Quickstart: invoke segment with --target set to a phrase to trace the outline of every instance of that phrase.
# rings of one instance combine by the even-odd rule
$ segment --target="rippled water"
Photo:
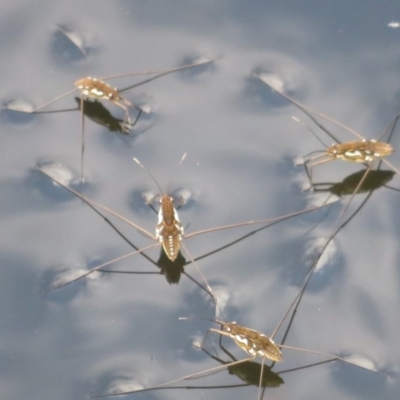
[[[157,217],[142,201],[139,193],[158,190],[147,174],[131,159],[136,157],[149,168],[165,191],[183,152],[188,155],[171,184],[171,192],[182,190],[191,197],[179,212],[188,233],[233,222],[272,217],[298,210],[327,197],[300,190],[307,181],[303,168],[294,166],[294,160],[322,147],[307,129],[290,118],[295,115],[310,124],[306,117],[261,82],[251,77],[251,73],[273,73],[289,95],[344,123],[369,138],[377,136],[399,110],[399,53],[400,29],[396,28],[397,2],[365,3],[362,9],[343,1],[328,5],[317,2],[280,2],[276,7],[261,1],[145,1],[17,1],[1,5],[1,94],[3,106],[16,99],[39,105],[73,88],[73,81],[87,75],[102,77],[141,70],[171,68],[200,58],[217,60],[212,65],[169,75],[124,94],[130,101],[151,106],[152,114],[141,119],[130,137],[123,138],[86,119],[85,128],[84,194],[113,209],[153,233]],[[81,130],[80,113],[27,115],[4,110],[1,115],[1,295],[1,399],[81,399],[115,389],[148,387],[220,364],[192,346],[193,341],[202,340],[210,323],[196,317],[214,317],[212,298],[184,275],[178,285],[167,283],[163,275],[100,274],[49,293],[44,293],[61,271],[87,269],[132,250],[96,213],[34,169],[36,165],[62,164],[55,170],[79,189]],[[314,274],[286,339],[286,344],[344,356],[356,355],[370,361],[387,377],[336,362],[280,375],[286,383],[267,389],[264,398],[307,399],[393,399],[398,398],[399,385],[399,215],[400,193],[385,188],[375,191],[353,221],[334,238],[326,265]],[[316,256],[311,247],[328,236],[343,206],[337,203],[329,213],[317,212],[262,231],[225,250],[197,262],[213,290],[226,305],[222,317],[270,334],[299,290],[297,284]],[[257,387],[163,391],[138,393],[128,398],[257,398]],[[255,226],[195,236],[185,242],[192,257],[199,257],[253,230]],[[334,162],[315,168],[314,179],[319,182],[336,182],[362,167],[348,163]],[[284,362],[273,369],[277,372],[324,360],[319,356],[287,350]],[[243,381],[225,372],[183,383],[192,386],[240,385]],[[154,264],[138,255],[114,265],[113,269],[158,273]],[[147,246],[152,242],[129,226],[118,224],[137,246]],[[57,27],[76,32],[88,57],[84,58]],[[214,355],[213,346],[224,361],[230,358],[218,348],[218,336],[209,334],[204,346]],[[137,77],[111,81],[118,87],[126,87],[141,79]],[[237,359],[246,355],[227,339],[223,341]],[[53,108],[77,107],[72,95]],[[396,148],[400,147],[399,129],[395,130],[391,143]],[[358,195],[348,211],[354,211],[366,195]],[[400,169],[400,156],[394,152],[389,161]],[[352,135],[334,128],[342,140],[353,140]],[[185,271],[203,283],[192,264]],[[121,119],[125,113],[117,107],[108,106]],[[400,179],[396,175],[389,185],[400,188]],[[148,253],[157,262],[160,249]],[[320,133],[327,145],[332,140]]]

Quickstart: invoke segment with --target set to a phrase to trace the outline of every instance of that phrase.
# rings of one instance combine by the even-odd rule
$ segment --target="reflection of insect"
[[[39,106],[32,109],[22,108],[11,104],[5,107],[11,110],[32,114],[43,113],[47,111],[39,111],[59,100],[77,91],[81,93],[80,99],[82,140],[81,157],[81,179],[83,179],[83,171],[84,137],[84,130],[85,100],[91,99],[98,100],[104,100],[109,101],[116,106],[124,110],[124,118],[120,130],[126,133],[135,126],[143,112],[149,112],[144,108],[133,104],[122,95],[122,93],[144,84],[171,73],[205,65],[214,62],[211,60],[197,62],[166,70],[151,70],[117,75],[100,78],[87,77],[79,79],[74,82],[76,88],[57,97]],[[140,75],[155,75],[155,76],[120,90],[111,86],[105,82],[106,80]],[[129,113],[129,108],[134,108],[139,111],[133,123],[132,122]],[[57,111],[48,111],[53,113]],[[59,110],[62,111],[69,111],[67,110]]]
[[[238,376],[248,384],[256,385],[260,388],[258,398],[261,399],[263,394],[262,388],[269,387],[276,387],[282,384],[283,380],[279,376],[279,372],[274,374],[271,378],[265,378],[264,371],[264,363],[267,359],[272,361],[271,365],[267,367],[267,376],[270,376],[271,369],[275,363],[283,361],[281,349],[290,349],[322,356],[329,359],[295,369],[305,368],[336,360],[376,373],[379,371],[362,366],[338,356],[322,352],[284,345],[284,343],[294,319],[295,313],[301,299],[306,284],[304,284],[300,292],[294,299],[274,330],[270,338],[256,330],[240,325],[235,322],[231,322],[213,321],[220,325],[220,329],[210,328],[209,331],[220,335],[220,345],[222,336],[227,336],[234,340],[237,346],[247,353],[249,357],[237,360],[233,357],[234,361],[227,363],[223,361],[223,365],[208,369],[173,380],[150,388],[92,396],[92,398],[117,396],[165,388],[168,386],[171,389],[183,388],[174,384],[184,381],[191,380],[207,376],[226,369]],[[283,339],[281,344],[274,343],[274,339],[278,331],[292,310],[293,312]],[[259,369],[252,360],[258,357],[262,358],[262,362]],[[251,365],[251,371],[241,370],[240,365]],[[253,372],[258,371],[258,381],[254,378]],[[203,388],[199,386],[183,386],[186,388]],[[216,388],[225,388],[225,385]],[[205,341],[204,338],[201,349]]]
[[[98,124],[107,128],[111,132],[115,132],[119,133],[123,135],[128,135],[130,132],[130,127],[125,124],[123,120],[120,119],[113,116],[110,112],[101,102],[97,101],[82,100],[80,97],[74,97],[75,101],[77,102],[78,106],[77,110],[79,109],[83,111],[86,117],[87,117],[92,121]]]
[[[367,170],[361,170],[348,176],[340,182],[322,182],[314,183],[312,188],[314,192],[331,192],[326,201],[328,201],[331,195],[341,197],[350,195],[363,194],[368,193],[368,194],[356,211],[346,220],[345,224],[341,226],[340,230],[359,212],[361,208],[367,201],[370,198],[374,191],[382,187],[396,191],[400,191],[400,190],[387,185],[393,178],[396,172],[389,170],[383,170],[378,169],[374,170],[370,170],[368,174],[365,174]],[[354,191],[358,187],[357,193]]]
[[[115,262],[126,258],[130,256],[158,246],[161,244],[169,260],[173,260],[177,258],[181,245],[192,263],[197,266],[195,261],[188,251],[186,247],[181,241],[182,237],[186,239],[202,234],[215,231],[237,227],[258,224],[263,224],[265,225],[274,224],[285,219],[318,209],[319,207],[314,207],[279,217],[271,219],[241,222],[195,232],[187,234],[184,234],[171,198],[167,195],[161,195],[161,201],[167,204],[166,208],[162,202],[159,213],[159,219],[155,235],[152,234],[116,212],[89,199],[72,189],[63,184],[43,169],[39,168],[42,173],[46,175],[56,183],[69,191],[91,206],[102,210],[112,215],[137,229],[141,233],[155,241],[156,243],[117,258],[76,276],[75,278],[67,281],[59,281],[48,289],[52,290],[66,285],[105,267]],[[168,196],[167,200],[163,199]],[[207,286],[210,291],[211,287]]]
[[[321,182],[313,184],[313,190],[316,192],[329,192],[339,197],[347,195],[352,195],[358,186],[358,193],[364,193],[376,190],[382,187],[387,187],[386,184],[392,180],[395,173],[394,171],[384,170],[376,169],[378,170],[371,170],[363,180],[363,178],[367,170],[361,170],[348,176],[340,182],[335,183],[331,182]],[[361,179],[363,181],[361,185],[360,184]]]
[[[320,164],[326,163],[337,159],[366,164],[368,168],[365,173],[366,176],[377,160],[383,162],[399,175],[400,173],[386,158],[395,150],[389,143],[380,141],[381,137],[389,130],[385,129],[378,139],[379,140],[367,139],[355,131],[341,123],[325,115],[321,114],[293,99],[281,91],[270,85],[268,77],[260,76],[254,76],[301,110],[326,133],[336,142],[322,151],[312,152],[318,154],[310,157],[306,160],[306,164],[309,168],[308,173],[311,182],[312,168]],[[313,115],[317,116],[330,122],[356,136],[359,140],[355,140],[341,143],[321,124],[316,119]],[[398,113],[388,127],[392,127],[392,132],[400,115]],[[362,186],[362,181],[360,181],[359,186]]]

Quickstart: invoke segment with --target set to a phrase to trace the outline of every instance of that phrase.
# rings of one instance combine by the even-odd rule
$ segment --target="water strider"
[[[78,79],[74,82],[75,88],[58,96],[47,102],[31,109],[24,107],[19,108],[11,106],[6,108],[14,111],[31,114],[48,113],[54,113],[62,110],[40,111],[61,99],[78,91],[80,92],[82,115],[84,112],[84,107],[83,100],[103,100],[108,101],[120,108],[124,111],[124,123],[131,128],[133,125],[131,121],[128,108],[136,108],[140,113],[146,111],[141,108],[133,104],[121,94],[166,75],[176,72],[209,64],[214,62],[214,60],[200,60],[200,61],[169,69],[159,70],[152,70],[140,71],[97,78],[89,76]],[[134,76],[142,76],[145,75],[157,75],[122,89],[118,89],[110,85],[105,81],[120,78],[124,78]],[[138,117],[136,117],[135,122],[137,121]]]
[[[318,165],[339,159],[341,160],[364,164],[366,168],[348,177],[340,184],[331,187],[331,191],[339,192],[341,197],[345,194],[351,196],[339,215],[330,234],[325,241],[320,255],[310,269],[314,270],[318,261],[334,236],[356,215],[374,191],[382,185],[377,179],[382,179],[383,184],[391,179],[390,175],[400,175],[400,171],[386,159],[395,150],[389,142],[392,136],[400,114],[397,114],[379,136],[377,140],[367,139],[355,131],[340,122],[318,112],[290,97],[282,91],[272,85],[273,79],[273,75],[252,75],[257,78],[275,92],[286,99],[293,104],[303,112],[324,132],[336,142],[322,151],[312,152],[318,155],[308,157],[305,163],[307,174],[312,187],[318,187],[318,184],[312,183],[312,168]],[[320,123],[317,118],[325,120],[343,129],[359,139],[340,143],[332,133]],[[366,191],[370,192],[367,197],[351,216],[341,223],[343,217],[357,193]],[[380,171],[381,162],[386,165],[393,171]],[[387,142],[382,142],[381,139],[389,131]],[[313,130],[309,129],[312,134],[322,143]],[[370,180],[367,177],[372,173]],[[302,122],[295,118],[293,118],[298,122]],[[377,170],[373,169],[377,164]]]
[[[116,121],[114,116],[111,122],[112,130],[126,134],[135,126],[143,112],[148,114],[149,108],[135,105],[121,94],[125,92],[164,76],[172,73],[206,65],[215,62],[207,59],[178,67],[162,70],[151,70],[128,73],[99,78],[89,76],[78,79],[74,83],[75,88],[65,93],[60,95],[41,105],[33,108],[20,107],[12,104],[6,105],[5,108],[13,111],[31,114],[48,113],[53,113],[61,111],[69,111],[77,109],[43,111],[45,108],[61,99],[78,91],[80,92],[80,97],[78,100],[78,107],[81,111],[81,133],[82,137],[81,152],[81,180],[83,180],[83,161],[85,148],[84,143],[84,135],[85,131],[84,124],[84,115],[93,116],[93,111],[98,112],[95,116],[99,121],[99,107],[95,107],[96,101],[107,101],[120,108],[124,111],[124,120],[120,123],[116,122],[119,127],[115,128]],[[113,79],[130,77],[141,75],[156,75],[120,90],[111,86],[105,81]],[[138,112],[133,124],[130,117],[129,109],[136,109]],[[104,123],[105,113],[100,110],[101,114],[100,119],[103,125],[110,124],[110,117]],[[95,100],[88,106],[88,99]],[[88,108],[88,111],[85,110],[85,104]]]
[[[294,99],[275,87],[270,83],[271,79],[271,75],[252,75],[271,89],[289,101],[302,111],[322,130],[331,138],[336,142],[330,146],[326,146],[326,150],[313,152],[312,154],[317,154],[308,156],[305,163],[308,176],[312,186],[312,168],[318,165],[333,161],[337,159],[352,162],[365,164],[367,167],[364,176],[368,174],[376,161],[381,161],[397,174],[400,175],[400,171],[385,158],[393,153],[394,149],[390,143],[381,141],[381,139],[386,132],[391,131],[388,141],[392,134],[400,114],[397,114],[379,136],[377,140],[364,138],[361,134],[332,118],[318,112]],[[316,119],[316,117],[323,119],[345,130],[358,139],[341,143],[337,138]],[[322,143],[320,139],[310,130],[317,139]],[[363,179],[358,183],[361,187]],[[296,121],[302,122],[295,118]]]
[[[149,232],[132,221],[113,210],[97,203],[71,188],[63,184],[43,168],[37,168],[40,172],[49,177],[52,181],[75,195],[93,208],[100,209],[133,227],[145,236],[155,242],[144,248],[139,249],[95,267],[78,275],[71,280],[59,282],[49,287],[49,290],[54,290],[73,282],[118,261],[161,245],[168,259],[173,261],[177,259],[181,246],[187,254],[191,262],[197,267],[197,263],[188,251],[182,240],[207,233],[244,226],[250,226],[260,224],[268,226],[292,217],[316,210],[321,208],[321,206],[317,206],[295,212],[282,216],[270,219],[254,220],[230,224],[189,233],[184,233],[176,210],[172,198],[168,195],[162,195],[162,191],[158,183],[162,201],[160,209],[158,213],[158,221],[155,234]],[[211,291],[209,285],[206,284],[207,288]],[[168,205],[165,208],[164,203]],[[206,281],[203,275],[203,280]],[[169,198],[163,200],[165,197]],[[184,158],[183,156],[181,162]]]
[[[210,357],[223,364],[219,366],[210,368],[194,373],[157,385],[141,389],[94,395],[90,398],[97,398],[119,396],[155,390],[178,389],[218,389],[231,387],[231,385],[210,386],[175,386],[178,382],[189,381],[208,376],[223,370],[228,370],[230,374],[238,376],[246,384],[232,385],[235,388],[252,385],[258,386],[258,399],[263,398],[265,387],[277,387],[284,383],[279,374],[312,367],[336,360],[383,376],[387,375],[378,371],[373,367],[358,364],[345,358],[333,354],[291,346],[284,344],[295,316],[296,311],[308,282],[307,280],[289,306],[269,337],[254,329],[240,325],[235,322],[226,322],[218,320],[211,320],[220,325],[220,328],[210,328],[207,333],[211,332],[220,335],[220,346],[222,346],[222,337],[226,336],[232,339],[238,347],[250,356],[242,359],[236,359],[228,352],[224,350],[234,361],[229,362],[223,361],[205,351]],[[282,349],[298,351],[323,356],[325,360],[279,372],[271,371],[275,364],[284,361]],[[274,340],[279,330],[292,311],[291,317],[281,343],[276,343]],[[207,334],[199,347],[204,350],[203,346],[206,340]],[[264,367],[265,360],[270,360],[272,364]],[[257,358],[261,358],[261,364],[253,362]],[[255,374],[258,374],[257,380]]]

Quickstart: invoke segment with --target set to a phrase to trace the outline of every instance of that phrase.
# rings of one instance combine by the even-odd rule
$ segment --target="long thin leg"
[[[84,124],[85,120],[84,115],[84,96],[82,92],[81,97],[81,130],[82,134],[81,141],[81,183],[83,183],[84,179],[83,173],[84,165],[84,160],[85,140],[85,129]]]
[[[274,224],[280,221],[310,212],[320,209],[327,206],[327,204],[322,206],[315,206],[304,210],[298,211],[282,216],[269,219],[257,220],[253,220],[249,221],[230,224],[218,227],[201,230],[188,234],[184,236],[186,239],[202,234],[231,228],[259,224]],[[341,201],[340,200],[335,201]]]
[[[94,272],[99,270],[104,267],[134,255],[142,252],[149,249],[159,246],[159,242],[151,245],[135,251],[116,258],[100,265],[95,267],[84,273],[66,282],[64,282],[50,286],[46,291],[46,292],[50,292],[65,286],[72,283],[93,273]]]
[[[112,101],[113,103],[114,104],[121,108],[125,111],[124,122],[125,125],[131,125],[131,120],[129,114],[128,107],[120,102]],[[143,111],[140,108],[138,109],[141,111]],[[129,104],[131,104],[130,102]]]
[[[339,226],[340,220],[347,210],[353,199],[364,182],[367,176],[373,165],[372,163],[366,170],[362,178],[359,182],[352,195],[341,212],[335,224],[331,233],[324,243],[322,250],[312,265],[309,270],[303,278],[302,281],[306,280],[305,281],[301,295],[302,296],[307,285],[311,277],[313,272],[322,256],[329,243],[344,226],[345,225]]]
[[[309,158],[304,164],[304,165],[308,179],[309,179],[311,191],[313,187],[312,176],[312,174],[313,168],[318,165],[330,162],[334,160],[335,158],[324,153],[324,154],[319,155]],[[314,161],[320,159],[318,158],[323,158],[319,161]],[[308,168],[308,163],[310,163],[310,165]]]
[[[261,363],[261,369],[259,381],[258,392],[258,400],[261,400],[263,395],[262,384],[264,369],[265,356],[264,358],[263,356]]]
[[[135,228],[145,236],[150,238],[155,241],[159,241],[156,237],[149,232],[120,214],[114,211],[107,207],[101,205],[91,200],[84,196],[80,193],[65,185],[53,177],[42,169],[38,167],[35,168],[55,182],[60,186],[67,190],[85,202],[89,203],[94,206],[99,208],[116,217]]]
[[[227,368],[225,365],[220,366],[196,373],[187,375],[178,379],[172,380],[168,382],[148,388],[118,393],[98,395],[93,395],[89,398],[100,398],[117,396],[121,396],[129,394],[143,392],[160,388],[176,383],[186,380],[190,380],[216,373]],[[254,357],[250,357],[245,359],[239,360],[228,365],[232,366],[243,363],[254,359]]]
[[[222,313],[222,311],[219,307],[217,300],[214,294],[213,293],[212,289],[208,283],[204,275],[199,267],[196,262],[191,255],[188,250],[184,243],[181,242],[181,245],[183,249],[184,249],[192,263],[193,263],[200,275],[208,290],[212,295],[214,302],[215,302],[216,310],[219,310],[220,313]]]
[[[281,91],[275,88],[268,83],[261,77],[254,74],[253,76],[261,81],[290,102],[295,105],[301,110],[319,126],[323,130],[334,140],[338,143],[340,142],[324,127],[314,118],[309,114],[313,114],[328,121],[341,128],[351,133],[360,139],[364,141],[364,137],[357,132],[338,121],[330,117],[320,113],[305,105],[291,98]]]
[[[356,366],[365,370],[383,375],[383,376],[387,376],[387,375],[379,371],[371,369],[355,363],[347,360],[338,356],[327,353],[312,350],[295,347],[283,345],[277,345],[280,347],[298,351],[305,352],[318,355],[329,357],[335,360],[339,360],[350,365]]]
[[[37,107],[33,110],[28,113],[35,113],[39,110],[67,96],[73,93],[79,89],[76,88],[64,94],[59,96],[52,100],[38,107]],[[23,112],[25,111],[20,111]]]
[[[102,80],[106,79],[108,80],[110,79],[126,77],[138,75],[142,75],[159,74],[155,77],[152,77],[136,84],[130,86],[119,91],[120,93],[127,91],[136,87],[144,84],[171,73],[200,66],[209,64],[214,62],[217,60],[206,60],[206,61],[195,63],[190,64],[179,67],[174,68],[167,70],[150,70],[133,73],[123,74],[117,75],[101,78]]]

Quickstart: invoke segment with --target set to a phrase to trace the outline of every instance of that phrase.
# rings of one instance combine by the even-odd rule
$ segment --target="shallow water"
[[[314,2],[281,2],[276,7],[260,1],[183,2],[139,1],[39,1],[20,1],[1,6],[2,103],[21,98],[38,105],[73,88],[73,81],[87,75],[102,76],[182,65],[200,57],[218,60],[210,66],[171,74],[125,94],[129,100],[152,106],[152,115],[140,120],[133,136],[123,139],[87,119],[85,123],[85,195],[121,213],[152,233],[157,216],[142,204],[138,192],[157,189],[149,177],[131,158],[138,157],[154,174],[165,191],[183,152],[188,155],[171,184],[171,190],[184,189],[192,196],[179,213],[187,233],[232,222],[274,217],[305,208],[317,197],[300,189],[307,181],[303,168],[294,166],[294,159],[322,148],[308,130],[291,119],[293,114],[307,122],[303,114],[249,75],[253,72],[270,72],[281,78],[292,97],[341,121],[369,138],[377,136],[399,110],[399,30],[388,26],[397,11],[397,1],[383,1],[378,8],[371,3],[360,9],[341,1],[329,6]],[[81,133],[79,112],[30,116],[3,110],[0,120],[2,140],[1,161],[1,302],[2,344],[0,348],[2,399],[81,399],[132,383],[148,387],[219,365],[191,344],[202,339],[210,323],[196,318],[215,316],[211,297],[183,275],[178,285],[169,285],[163,275],[102,274],[44,294],[58,271],[92,267],[132,250],[101,218],[81,202],[34,170],[35,165],[62,164],[75,182],[79,181]],[[281,375],[286,384],[267,390],[263,398],[396,399],[400,390],[398,332],[400,328],[399,306],[399,193],[384,188],[376,191],[347,227],[336,236],[329,263],[314,275],[287,337],[286,344],[344,356],[354,354],[370,359],[388,378],[336,362]],[[198,263],[211,286],[227,303],[222,317],[270,334],[299,290],[297,284],[316,255],[306,255],[315,238],[327,238],[343,205],[336,204],[327,217],[323,211],[291,220],[261,232]],[[133,395],[129,398],[216,398],[257,398],[256,386],[240,389],[164,390]],[[184,242],[194,258],[252,231],[254,226],[196,236]],[[335,161],[314,169],[315,181],[338,181],[362,167]],[[285,362],[274,367],[276,373],[324,359],[316,355],[284,351]],[[239,379],[224,372],[184,384],[200,386],[242,384]],[[113,266],[114,270],[158,271],[154,265],[139,255]],[[60,24],[77,32],[87,51],[86,60],[56,28]],[[136,230],[119,223],[138,247],[152,243]],[[111,81],[118,87],[126,87],[141,77]],[[77,106],[72,96],[53,106],[57,108]],[[216,336],[209,336],[205,344],[210,351],[219,344]],[[245,356],[226,339],[225,343],[238,359]],[[394,152],[389,161],[400,169],[400,156]],[[352,135],[334,128],[342,140],[353,140]],[[396,149],[400,144],[398,128],[391,141]],[[185,270],[202,283],[192,264]],[[109,105],[110,110],[123,119],[123,110]],[[353,211],[365,195],[359,195],[348,211]],[[400,179],[396,175],[389,185],[400,188]],[[157,261],[158,248],[148,254]],[[305,233],[322,219],[317,228]],[[331,139],[320,135],[330,145]]]

